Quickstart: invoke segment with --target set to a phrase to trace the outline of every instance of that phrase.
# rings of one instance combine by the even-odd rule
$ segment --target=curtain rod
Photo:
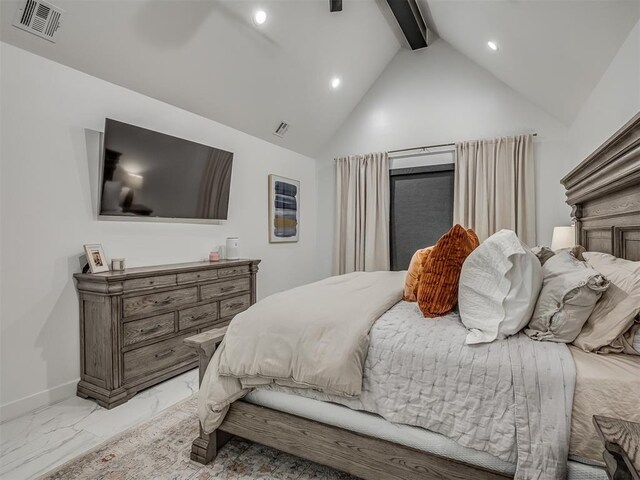
[[[446,143],[444,144],[440,144],[423,146],[408,148],[403,149],[391,150],[386,153],[391,154],[404,152],[416,150],[424,150],[432,148],[436,148],[449,147],[455,146],[456,143]],[[532,136],[536,137],[538,134],[533,132]]]

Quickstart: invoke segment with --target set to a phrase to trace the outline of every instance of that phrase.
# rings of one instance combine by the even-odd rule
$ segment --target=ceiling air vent
[[[56,40],[56,35],[61,24],[61,18],[64,11],[59,8],[41,0],[24,0],[20,5],[16,13],[13,24],[15,26],[26,31],[53,42]]]
[[[276,130],[275,129],[274,135],[278,136],[279,137],[284,137],[289,128],[289,124],[285,122],[281,122]]]

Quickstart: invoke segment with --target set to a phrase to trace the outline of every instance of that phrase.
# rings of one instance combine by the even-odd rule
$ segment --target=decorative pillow
[[[623,348],[622,352],[626,354],[640,355],[640,315],[636,317],[635,321],[632,325],[629,330],[619,337],[621,344]]]
[[[417,301],[417,295],[421,273],[433,247],[428,247],[416,251],[412,257],[406,276],[403,300],[410,302],[414,302]]]
[[[545,262],[556,254],[564,251],[569,252],[572,256],[581,261],[585,261],[582,255],[585,251],[584,247],[578,245],[570,248],[559,249],[557,252],[548,247],[540,246],[536,246],[530,250],[537,256],[540,261],[541,265],[544,266]]]
[[[544,266],[545,262],[555,255],[554,251],[548,247],[542,246],[537,246],[531,249],[531,250],[536,256],[539,260],[541,265]]]
[[[569,251],[572,256],[580,261],[586,261],[583,255],[586,251],[584,247],[580,245],[576,245],[576,246],[570,248],[564,249],[559,250],[561,251],[565,251],[563,250]]]
[[[529,321],[542,285],[542,268],[538,259],[518,238],[514,231],[501,230],[487,239],[468,257],[463,266],[460,281],[459,309],[462,322],[470,331],[466,339],[467,344],[483,343],[505,338],[520,331]]]
[[[533,316],[525,332],[531,339],[567,343],[574,342],[604,291],[609,287],[609,281],[598,272],[584,262],[579,260],[567,249],[558,253],[546,261],[543,267],[543,285],[535,309]]]
[[[573,343],[584,351],[596,351],[600,353],[635,353],[626,347],[622,337],[631,327],[635,319],[640,312],[640,262],[634,262],[622,259],[606,254],[594,252],[586,252],[582,255],[592,267],[607,278],[612,283],[598,303],[578,336]]]
[[[433,248],[425,264],[424,269],[420,277],[417,300],[420,309],[425,317],[435,318],[451,312],[458,302],[458,284],[463,263],[467,257],[479,244],[478,237],[472,229],[467,229],[457,224],[441,237]]]

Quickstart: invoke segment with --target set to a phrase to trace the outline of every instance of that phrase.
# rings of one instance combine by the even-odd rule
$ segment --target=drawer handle
[[[155,354],[155,358],[163,358],[171,355],[175,352],[173,351],[175,350],[171,349],[169,350]]]
[[[211,315],[208,313],[204,313],[199,315],[194,315],[191,319],[192,322],[198,321],[204,318],[206,318]]]
[[[157,300],[153,302],[155,303],[153,304],[158,305],[166,305],[171,303],[172,299],[168,298],[160,301]]]
[[[146,330],[144,329],[140,329],[140,333],[142,334],[149,333],[153,333],[157,331],[161,328],[161,325],[157,325],[155,326],[150,328]]]
[[[226,308],[229,309],[240,307],[244,305],[244,302],[238,302],[234,303],[228,304]]]

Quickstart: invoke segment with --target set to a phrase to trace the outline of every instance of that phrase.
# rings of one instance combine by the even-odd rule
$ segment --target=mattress
[[[636,422],[640,422],[640,356],[625,354],[609,354],[605,355],[585,352],[574,346],[569,346],[576,365],[576,379],[572,415],[570,450],[571,457],[602,465],[602,443],[596,432],[592,422],[592,415],[601,415],[614,417]]]
[[[244,401],[276,410],[349,430],[354,432],[407,446],[418,450],[507,474],[513,474],[516,468],[515,464],[506,462],[486,453],[461,446],[447,437],[421,428],[391,423],[379,416],[366,412],[356,411],[344,406],[269,389],[257,389],[245,396]],[[602,468],[573,461],[568,461],[568,480],[607,480],[607,475]]]

